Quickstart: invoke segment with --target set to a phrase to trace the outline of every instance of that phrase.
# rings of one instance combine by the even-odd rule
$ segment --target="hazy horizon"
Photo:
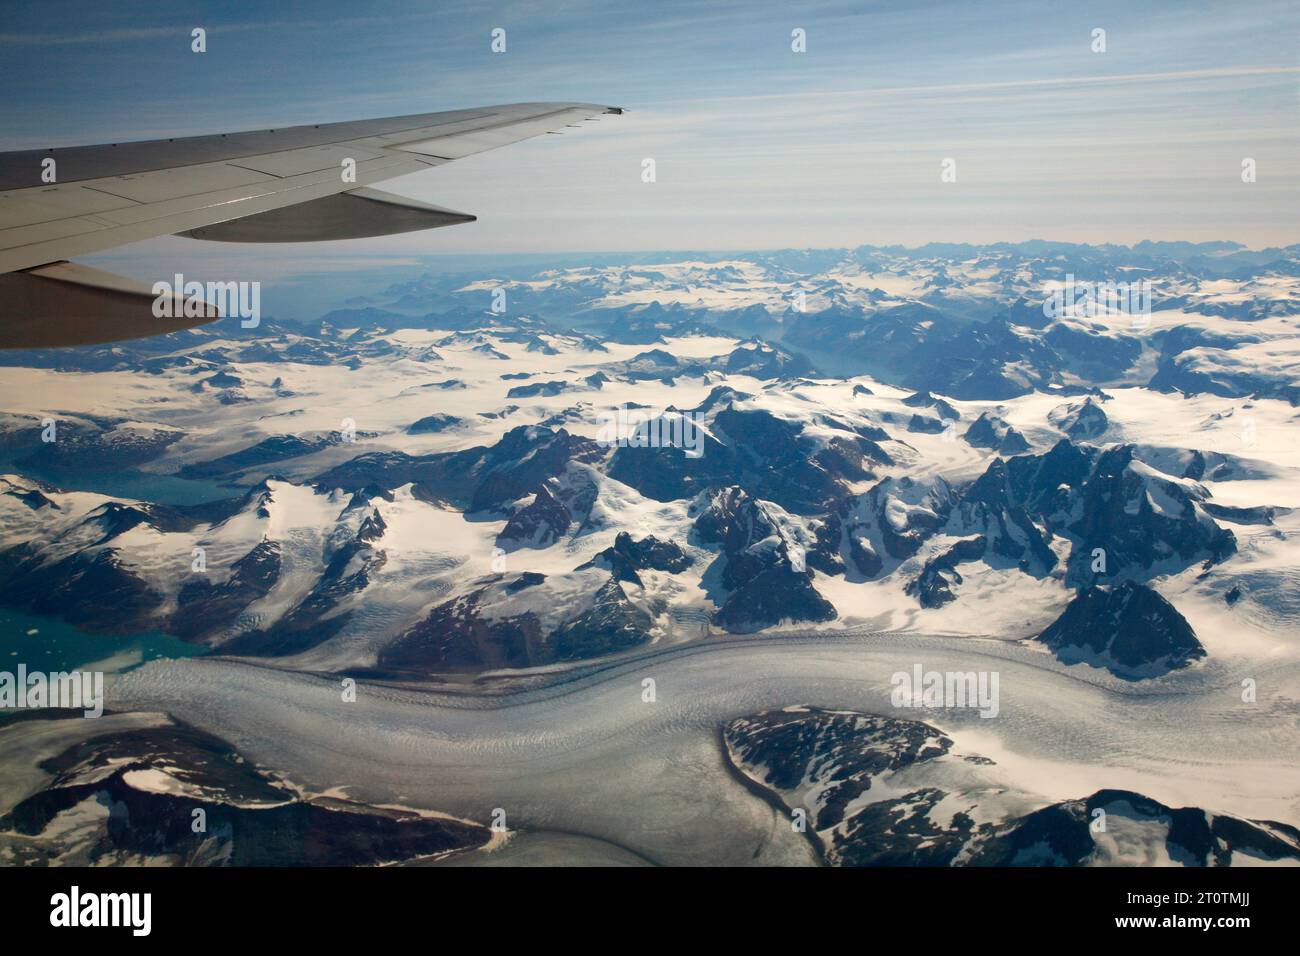
[[[1004,1],[975,7],[955,3],[714,7],[571,4],[552,11],[519,4],[474,5],[389,2],[358,16],[347,3],[322,4],[303,20],[247,4],[137,5],[61,16],[66,3],[13,13],[0,41],[9,100],[0,110],[0,145],[12,149],[211,133],[535,100],[590,101],[628,108],[563,135],[547,135],[392,182],[394,191],[478,215],[479,222],[431,232],[316,246],[195,246],[207,255],[240,256],[255,271],[267,261],[440,254],[829,248],[967,240],[975,244],[1036,238],[1093,243],[1232,240],[1257,248],[1293,244],[1300,205],[1300,140],[1294,120],[1300,52],[1293,42],[1300,16],[1294,4],[1099,4],[1086,11]],[[146,256],[186,255],[183,240],[157,239],[128,249]],[[207,29],[207,53],[191,53],[191,28]],[[506,52],[492,53],[490,32],[506,30]],[[941,182],[942,163],[955,160],[956,182]],[[1243,160],[1256,163],[1256,182],[1242,182]],[[656,182],[641,181],[646,158],[656,162]],[[806,53],[791,50],[795,29],[804,31]]]

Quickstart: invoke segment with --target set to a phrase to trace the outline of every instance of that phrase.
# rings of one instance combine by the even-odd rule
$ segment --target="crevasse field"
[[[149,849],[116,841],[106,822],[116,786],[148,794],[162,816],[188,801],[255,814],[314,805],[483,833],[453,846],[414,846],[367,862],[753,864],[881,863],[948,848],[929,862],[1117,865],[1300,862],[1300,551],[1296,247],[1255,252],[1225,244],[1094,247],[1031,243],[941,250],[864,249],[675,261],[668,256],[486,277],[430,273],[368,291],[314,323],[207,329],[67,353],[9,353],[0,383],[0,603],[30,619],[102,636],[104,654],[71,663],[109,671],[104,717],[0,724],[0,815],[24,805],[40,827],[0,817],[0,852],[11,861],[238,862],[242,819],[202,840]],[[899,707],[891,678],[914,669],[999,675],[996,717],[962,706]],[[1041,304],[1071,276],[1149,278],[1150,316],[1076,307],[1049,318]],[[700,458],[637,441],[636,424],[608,440],[611,414],[647,420],[693,412],[704,437]],[[222,747],[281,796],[252,798],[214,771]],[[1073,857],[1064,835],[1100,807],[1110,823]],[[202,656],[156,658],[135,636],[168,634]],[[838,743],[845,714],[893,720]],[[1188,837],[1177,807],[1203,813],[1204,840]],[[86,798],[60,810],[50,792],[76,786]],[[918,721],[942,746],[902,744]],[[41,634],[8,636],[10,662]],[[798,806],[812,819],[803,833],[788,822]],[[494,289],[506,289],[507,311],[490,310]],[[49,418],[63,437],[40,441]],[[130,728],[134,743],[104,744]]]

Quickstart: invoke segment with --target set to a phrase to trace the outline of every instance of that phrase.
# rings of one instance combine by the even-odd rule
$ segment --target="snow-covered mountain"
[[[362,682],[375,726],[347,738],[354,764],[411,744],[460,768],[475,730],[432,740],[409,692],[499,693],[545,688],[530,707],[590,693],[573,731],[582,744],[641,727],[616,690],[637,667],[666,668],[664,735],[703,728],[747,788],[788,811],[806,810],[815,852],[831,863],[1055,864],[1296,862],[1288,722],[1300,662],[1300,552],[1297,548],[1300,248],[1250,251],[1229,244],[1098,247],[1032,243],[665,258],[488,276],[426,274],[376,292],[310,326],[217,327],[69,352],[6,353],[0,385],[0,607],[118,637],[163,632],[213,656],[191,671],[158,662],[124,675],[126,695],[208,731],[300,767],[336,742],[278,751],[258,727],[275,725],[277,694],[331,722],[338,679]],[[1020,751],[1035,751],[1039,724],[1054,727],[1056,753],[1010,756],[952,711],[915,721],[881,711],[874,667],[913,665],[920,648],[1017,669],[1003,708]],[[1242,812],[1221,755],[1209,798],[1157,756],[1110,775],[1103,737],[1159,717],[1169,700],[1173,721],[1228,716],[1269,747],[1267,793]],[[102,800],[138,802],[144,812],[169,815],[158,755],[174,752],[192,777],[207,739],[152,725],[126,749],[87,742],[118,770],[61,777],[87,815]],[[67,829],[57,783],[16,796],[0,815],[0,841],[42,860],[145,859],[110,830]],[[428,782],[407,777],[348,819],[382,838],[366,859],[399,859],[490,839],[474,826],[403,826],[411,845],[388,844],[383,818]],[[221,787],[252,788],[267,799],[236,811],[255,830],[278,816],[311,825],[315,806],[224,770],[205,798],[213,814],[235,812]],[[1140,316],[1054,303],[1070,277],[1086,282],[1151,282],[1151,312]],[[695,662],[715,648],[737,650],[743,665],[675,700]],[[248,841],[198,846],[181,839],[173,854],[196,863],[254,853]],[[545,747],[557,724],[515,728],[503,717],[501,747]],[[1108,710],[1077,747],[1068,741],[1083,707]],[[470,815],[480,791],[436,809]],[[1089,761],[1088,768],[1056,786],[1054,768]],[[243,726],[230,692],[258,715]],[[1114,745],[1124,760],[1142,748],[1130,738]],[[1115,825],[1104,833],[1089,827],[1099,810]],[[287,734],[311,736],[295,710]],[[71,747],[76,735],[63,726],[50,740]],[[492,292],[504,289],[509,308],[491,311]],[[785,693],[788,681],[828,699]]]
[[[829,863],[842,866],[1068,866],[1161,865],[1224,866],[1263,863],[1300,864],[1300,830],[1274,821],[1248,820],[1195,807],[1172,808],[1136,792],[1106,789],[1072,800],[1054,802],[1007,784],[997,763],[963,746],[926,723],[850,712],[833,712],[799,705],[736,719],[724,727],[724,740],[730,764],[787,814],[803,813],[804,831]]]
[[[1156,590],[1214,650],[1224,613],[1276,641],[1293,605],[1287,523],[1296,504],[1293,377],[1285,362],[1255,369],[1255,386],[1168,381],[1163,369],[1189,351],[1233,352],[1258,343],[1284,358],[1295,337],[1299,251],[1155,246],[1139,249],[1028,245],[855,251],[813,259],[791,255],[552,270],[496,283],[430,276],[375,295],[375,304],[328,316],[319,327],[240,338],[203,330],[67,354],[79,373],[46,368],[47,355],[18,353],[0,436],[12,474],[3,480],[0,601],[118,633],[156,628],[234,655],[297,657],[318,666],[437,671],[539,665],[720,633],[796,625],[889,627],[1032,640],[1068,610],[1076,591],[1133,582]],[[99,468],[226,484],[229,500],[180,505],[61,489],[49,480]],[[1150,320],[1142,328],[1115,314],[1045,316],[1042,306],[1066,275],[1155,283]],[[524,315],[470,310],[486,288],[504,288]],[[55,410],[33,404],[73,373],[86,385]],[[438,293],[442,312],[411,317],[417,303]]]

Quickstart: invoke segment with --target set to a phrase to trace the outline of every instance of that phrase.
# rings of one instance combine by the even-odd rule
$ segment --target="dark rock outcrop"
[[[1197,562],[1217,563],[1236,551],[1236,539],[1232,532],[1220,527],[1201,506],[1210,497],[1205,488],[1192,482],[1173,479],[1135,460],[1132,444],[1111,447],[1100,455],[1078,495],[1077,516],[1067,527],[1076,540],[1068,562],[1067,583],[1078,586],[1126,578],[1144,579],[1158,572],[1175,573]]]
[[[740,488],[732,487],[703,495],[695,504],[697,515],[692,531],[701,543],[720,545],[724,562],[720,583],[728,595],[715,615],[715,622],[731,631],[748,632],[779,624],[782,620],[816,622],[834,619],[837,611],[813,586],[803,549],[790,538],[764,504]]]
[[[530,503],[513,514],[497,537],[497,544],[508,550],[524,547],[531,548],[544,548],[550,546],[566,532],[572,522],[572,517],[569,511],[544,484],[538,490]]]
[[[917,598],[922,607],[937,608],[956,599],[952,589],[964,581],[957,569],[958,563],[975,561],[984,557],[987,547],[986,539],[980,536],[959,541],[940,555],[927,561],[919,575],[906,585],[905,592]]]
[[[433,608],[424,619],[390,642],[377,656],[381,669],[419,673],[451,673],[527,667],[588,658],[628,650],[651,641],[652,619],[648,613],[631,602],[612,575],[596,586],[589,603],[572,610],[557,606],[550,594],[550,579],[528,571],[509,580],[497,579]]]
[[[663,502],[691,497],[706,490],[738,485],[797,514],[815,514],[826,510],[845,494],[844,481],[871,477],[869,469],[881,449],[870,438],[842,437],[824,445],[804,436],[802,423],[783,420],[764,410],[742,410],[730,405],[716,413],[695,458],[679,447],[620,447],[613,456],[608,469],[609,476],[633,487],[646,496]]]
[[[996,450],[999,454],[1009,456],[1023,453],[1029,450],[1029,446],[1023,435],[999,417],[984,411],[962,436],[973,447]]]
[[[558,395],[570,388],[567,382],[556,380],[557,381],[536,382],[510,388],[507,393],[507,398],[520,398],[549,397]]]
[[[272,436],[244,449],[213,459],[186,464],[177,474],[182,478],[199,479],[225,476],[263,465],[273,464],[312,454],[341,443],[341,435],[337,432],[306,436],[286,435]]]
[[[981,476],[961,496],[952,511],[946,530],[953,534],[964,535],[977,534],[989,543],[988,556],[992,564],[997,558],[1012,562],[1022,570],[1035,576],[1043,576],[1057,565],[1057,558],[1050,546],[1052,534],[1038,525],[1013,491],[1008,463],[996,458]]]
[[[613,545],[596,554],[594,558],[579,568],[600,567],[610,570],[615,580],[643,586],[643,581],[637,572],[649,569],[670,573],[677,573],[685,570],[692,563],[690,558],[676,543],[659,540],[653,536],[647,536],[635,542],[627,532],[619,532]]]
[[[1054,803],[990,782],[991,759],[957,753],[954,741],[926,723],[849,712],[793,707],[732,720],[721,729],[725,753],[735,771],[794,820],[796,810],[806,815],[808,837],[827,862],[837,866],[1073,866],[1125,864],[1137,858],[1196,866],[1225,866],[1240,862],[1300,862],[1300,831],[1279,822],[1246,820],[1193,807],[1173,808],[1135,792],[1102,789],[1085,798]],[[1109,819],[1105,839],[1096,838],[1094,826]],[[1120,819],[1137,825],[1118,826]]]
[[[281,567],[280,547],[277,542],[264,540],[233,564],[228,578],[214,585],[205,574],[195,573],[180,589],[177,599],[177,608],[169,620],[168,630],[187,640],[197,640],[222,631],[248,606],[268,594],[279,578]]]
[[[25,865],[350,866],[403,862],[483,846],[491,835],[486,827],[451,818],[330,798],[305,799],[255,769],[225,741],[181,724],[88,737],[41,764],[54,779],[0,817],[0,835],[13,862]],[[75,829],[59,824],[58,816],[72,814],[81,822]],[[142,782],[161,776],[169,785],[165,791]],[[196,810],[202,809],[205,827],[197,833],[193,825]]]
[[[1109,427],[1109,420],[1102,408],[1092,397],[1087,397],[1082,403],[1060,406],[1049,413],[1049,422],[1075,440],[1093,440],[1103,435]]]
[[[1139,679],[1156,676],[1186,665],[1205,656],[1205,651],[1185,618],[1159,593],[1144,585],[1126,582],[1111,588],[1093,586],[1076,596],[1057,620],[1036,638],[1050,648],[1065,663],[1086,663],[1105,668],[1125,679]]]
[[[940,419],[949,420],[957,420],[961,418],[960,413],[949,403],[943,399],[933,395],[928,390],[921,390],[901,400],[904,405],[915,408],[933,408]]]
[[[726,358],[724,368],[730,374],[742,374],[763,380],[816,375],[812,364],[804,355],[791,353],[763,342],[756,342],[751,345],[743,345],[733,350]]]
[[[436,433],[460,426],[463,422],[461,418],[443,413],[436,413],[421,418],[411,424],[407,429],[408,434],[425,434]]]
[[[512,428],[492,447],[477,446],[460,451],[416,457],[397,452],[366,453],[324,473],[314,480],[323,486],[353,490],[370,485],[391,489],[407,483],[415,483],[418,497],[450,502],[473,512],[500,509],[526,495],[532,494],[548,479],[560,475],[571,462],[599,462],[605,457],[605,450],[594,441],[551,428],[533,425]]]

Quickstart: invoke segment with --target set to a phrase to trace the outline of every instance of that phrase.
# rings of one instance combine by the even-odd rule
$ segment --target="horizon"
[[[1202,253],[1208,256],[1286,254],[1300,245],[1251,247],[1230,239],[1201,241],[1142,239],[1134,243],[1083,243],[1035,238],[1016,242],[1000,241],[984,243],[932,241],[911,246],[863,244],[840,246],[706,249],[637,249],[476,252],[442,251],[360,255],[341,249],[333,256],[305,253],[272,261],[227,249],[206,248],[214,244],[173,243],[163,250],[136,251],[134,246],[83,257],[90,265],[150,281],[179,272],[194,278],[242,274],[262,283],[266,296],[268,317],[297,323],[318,321],[338,302],[370,281],[390,281],[401,275],[440,274],[479,274],[491,267],[518,269],[557,269],[614,264],[632,265],[641,258],[647,265],[689,261],[694,257],[711,260],[797,253],[852,253],[868,250],[903,256],[915,255],[933,246],[936,258],[954,249],[1015,251],[1038,243],[1060,249],[1135,250],[1142,245],[1208,247],[1231,245],[1233,249]],[[278,296],[283,292],[293,295],[289,306]],[[1149,253],[1170,256],[1170,250]]]
[[[460,867],[854,868],[855,919],[865,892],[894,920],[943,913],[978,930],[1059,933],[1064,898],[1072,930],[1264,926],[1285,904],[1277,871],[1300,860],[1300,306],[1300,5],[1294,0],[1098,0],[1085,6],[1038,0],[812,0],[802,3],[473,0],[286,0],[270,9],[246,0],[53,0],[6,15],[1,37],[0,209],[0,656],[0,862],[19,921],[100,927],[127,913],[136,934],[193,938],[210,885],[296,877],[237,910],[304,940],[357,920],[310,918],[323,892],[399,923],[464,897],[469,918],[495,903]],[[67,867],[93,867],[105,893],[66,894]],[[380,866],[393,875],[375,892],[345,871]],[[893,879],[901,869],[945,873],[946,887]],[[1171,867],[1216,868],[1214,881],[1173,874]]]
[[[129,247],[142,259],[216,253],[246,274],[300,259],[458,254],[767,250],[921,245],[958,234],[971,244],[1014,243],[1054,234],[1087,244],[1218,240],[1225,236],[1254,249],[1294,244],[1300,213],[1300,139],[1293,121],[1300,51],[1278,40],[1300,29],[1300,10],[1290,3],[1200,4],[1192,18],[1179,3],[1159,2],[1137,11],[1118,1],[1061,11],[1008,0],[975,8],[939,0],[899,10],[882,3],[851,10],[836,3],[718,9],[671,2],[650,13],[630,5],[575,5],[548,13],[513,4],[427,6],[392,0],[359,14],[341,0],[314,8],[305,20],[245,3],[144,4],[63,15],[67,2],[16,12],[0,43],[11,98],[0,110],[0,141],[7,150],[206,134],[544,99],[608,103],[628,110],[564,135],[547,135],[393,182],[403,195],[478,215],[476,222],[422,234],[252,250],[158,238]],[[190,29],[207,29],[206,53],[190,52]],[[506,52],[491,53],[489,30],[506,29]],[[656,161],[656,182],[641,182],[641,163]],[[1256,161],[1256,181],[1242,182],[1244,160]],[[940,181],[947,159],[954,160],[955,182]],[[792,50],[794,29],[804,30],[804,53]]]

